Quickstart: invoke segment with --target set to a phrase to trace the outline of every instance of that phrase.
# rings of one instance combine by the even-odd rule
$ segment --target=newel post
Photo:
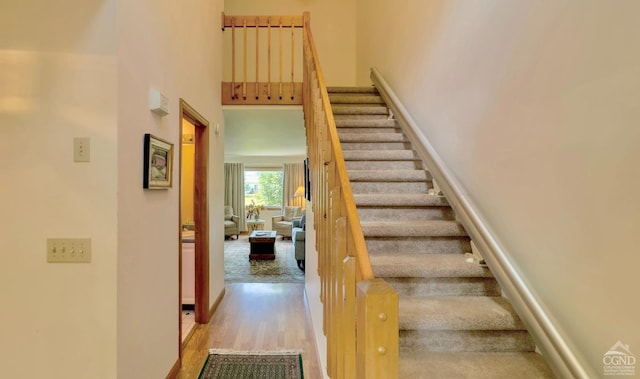
[[[372,280],[362,281],[357,284],[357,379],[369,379],[376,378],[392,379],[398,377],[398,356],[399,352],[398,339],[398,295],[383,279],[373,279]]]

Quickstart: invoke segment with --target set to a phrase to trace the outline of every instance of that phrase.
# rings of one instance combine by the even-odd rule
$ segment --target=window
[[[252,199],[258,205],[263,205],[266,207],[281,207],[283,194],[283,171],[280,169],[245,169],[244,174],[245,200],[245,204],[251,204]]]

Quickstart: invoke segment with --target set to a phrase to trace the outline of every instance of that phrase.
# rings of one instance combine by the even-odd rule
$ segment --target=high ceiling
[[[224,106],[223,110],[225,125],[224,135],[225,155],[225,161],[242,160],[250,160],[255,161],[261,159],[273,162],[274,159],[287,162],[287,158],[298,159],[306,155],[306,142],[302,106]]]

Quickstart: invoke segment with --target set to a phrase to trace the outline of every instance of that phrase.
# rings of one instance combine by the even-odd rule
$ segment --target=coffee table
[[[250,249],[249,259],[267,259],[271,260],[275,259],[275,244],[277,233],[276,231],[267,231],[257,230],[252,232],[249,237]]]

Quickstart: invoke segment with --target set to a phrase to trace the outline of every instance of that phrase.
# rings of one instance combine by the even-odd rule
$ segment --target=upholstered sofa
[[[239,216],[234,215],[233,208],[234,207],[226,205],[225,208],[224,218],[225,238],[234,235],[238,238],[240,232],[239,227]]]
[[[292,227],[292,241],[294,245],[294,254],[299,268],[304,271],[305,267],[305,215],[303,214],[301,218],[293,220]]]
[[[285,206],[282,215],[276,216],[272,216],[272,229],[277,232],[277,235],[282,235],[284,240],[286,238],[291,238],[292,234],[292,224],[293,220],[302,216],[303,212],[301,207],[297,206]]]

